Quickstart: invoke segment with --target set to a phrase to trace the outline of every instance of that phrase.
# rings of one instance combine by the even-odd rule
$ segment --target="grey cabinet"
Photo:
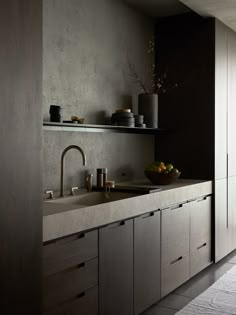
[[[229,235],[228,208],[228,203],[227,180],[225,177],[224,179],[220,179],[215,181],[215,261],[219,261],[222,257],[226,256],[229,252]]]
[[[98,239],[98,230],[89,232],[81,233],[63,238],[52,242],[43,246],[43,296],[43,310],[45,315],[62,314],[83,314],[94,315],[98,314]]]
[[[110,315],[133,314],[133,220],[128,220],[109,225],[100,229],[99,232],[99,315]]]
[[[236,247],[236,176],[234,176],[228,178],[228,232],[229,236],[228,239],[229,247],[229,251],[231,251],[235,249]]]
[[[227,146],[228,160],[228,177],[236,176],[236,143],[235,139],[236,131],[236,127],[235,123],[236,117],[236,88],[236,34],[233,30],[228,30],[228,88],[228,103],[227,110],[228,114],[227,119],[227,140],[228,148]]]
[[[179,286],[184,282],[189,279],[189,206],[188,202],[184,204],[180,204],[161,211],[161,297],[165,296]]]
[[[215,124],[214,128],[215,144],[215,163],[214,178],[219,179],[226,178],[227,174],[227,96],[228,92],[227,81],[228,70],[227,53],[227,44],[228,46],[227,36],[228,28],[222,23],[216,20],[215,25],[215,109]]]
[[[160,299],[160,211],[156,211],[139,217],[134,219],[134,314],[137,315],[142,312]]]
[[[167,209],[163,209],[161,212],[161,297],[163,297],[175,289],[190,278],[212,263],[212,256],[211,243],[212,239],[211,234],[212,206],[212,196],[203,196],[185,203],[176,205]]]
[[[216,262],[221,259],[236,247],[232,236],[232,227],[231,204],[230,196],[233,189],[229,186],[233,182],[228,178],[236,176],[236,143],[235,139],[236,131],[236,87],[236,33],[217,19],[203,19],[194,14],[165,18],[158,22],[156,27],[158,52],[156,60],[159,71],[164,71],[168,66],[168,77],[176,82],[181,82],[181,89],[170,90],[167,95],[161,99],[160,118],[159,125],[168,128],[174,128],[176,132],[156,141],[156,159],[171,161],[181,169],[183,177],[188,178],[211,179],[215,181],[215,240],[214,249]],[[180,61],[170,60],[169,56],[170,52]],[[196,94],[196,87],[201,92]],[[191,101],[191,111],[188,107]],[[177,107],[173,104],[179,103]],[[226,187],[222,186],[224,181]]]
[[[216,87],[216,95],[220,93],[222,97],[216,97],[215,116],[216,117],[215,124],[215,261],[219,260],[236,248],[235,235],[234,229],[236,222],[234,213],[235,191],[236,162],[236,144],[235,140],[236,128],[235,122],[236,114],[236,109],[235,105],[236,99],[236,33],[221,23],[216,21],[216,82],[220,82]]]
[[[53,309],[44,312],[44,315],[97,315],[98,313],[98,290],[97,286],[91,288],[77,296],[74,300],[72,300],[68,303],[63,304]]]
[[[196,274],[206,267],[211,264],[212,260],[211,237],[211,224],[212,214],[211,216],[212,208],[212,196],[206,196],[198,199],[194,201],[190,204],[190,278]]]

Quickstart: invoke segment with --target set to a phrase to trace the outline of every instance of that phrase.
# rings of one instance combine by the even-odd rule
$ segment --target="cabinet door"
[[[207,196],[200,198],[190,203],[190,251],[194,250],[210,240],[211,240],[211,196]]]
[[[236,176],[236,143],[235,139],[236,131],[236,126],[235,122],[236,120],[236,105],[235,107],[236,101],[236,34],[233,30],[228,30],[228,176]]]
[[[227,52],[228,48],[227,43],[227,36],[228,28],[221,22],[216,20],[215,48],[215,179],[226,178],[227,174]]]
[[[161,239],[162,264],[170,263],[179,257],[186,255],[189,251],[189,204],[180,204],[168,209],[161,211],[161,222],[162,226]]]
[[[158,212],[154,212],[134,219],[134,315],[139,314],[156,302],[160,299],[160,211]]]
[[[215,262],[219,261],[221,259],[225,256],[230,252],[229,247],[229,224],[228,205],[227,207],[228,202],[227,191],[227,180],[226,178],[224,179],[216,180],[215,183]]]
[[[229,250],[232,251],[236,248],[236,176],[232,177],[229,177],[228,180],[228,207],[229,235]]]
[[[176,288],[189,279],[189,208],[189,204],[181,204],[171,208],[161,211],[161,297],[166,295]]]
[[[113,224],[112,224],[99,230],[99,315],[110,315],[133,314],[133,220],[128,220]]]
[[[208,266],[212,262],[211,247],[211,217],[212,219],[211,212],[211,196],[205,196],[194,201],[190,203],[191,207],[190,208],[190,278]]]

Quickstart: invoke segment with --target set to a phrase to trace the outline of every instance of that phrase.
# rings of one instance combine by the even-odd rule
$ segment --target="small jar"
[[[103,179],[104,177],[103,170],[104,169],[101,168],[97,169],[97,187],[101,188],[104,187],[104,183]]]
[[[108,172],[107,168],[103,168],[102,170],[104,171],[102,171],[103,175],[103,187],[105,187],[105,184],[107,180],[107,170]]]

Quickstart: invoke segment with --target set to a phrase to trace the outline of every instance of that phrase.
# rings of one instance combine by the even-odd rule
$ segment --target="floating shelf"
[[[100,125],[81,124],[67,123],[45,122],[43,122],[43,130],[54,131],[60,131],[81,132],[112,133],[126,133],[141,134],[154,135],[159,134],[166,131],[165,129],[155,128],[149,128],[127,127],[120,126]]]

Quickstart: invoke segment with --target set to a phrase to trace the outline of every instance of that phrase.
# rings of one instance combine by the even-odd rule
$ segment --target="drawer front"
[[[49,311],[44,312],[43,314],[46,315],[97,315],[98,313],[98,287],[96,286],[80,294],[77,298],[72,301],[68,303],[65,303],[56,308]]]
[[[62,273],[44,278],[43,287],[43,304],[45,310],[51,307],[75,297],[81,293],[92,287],[97,285],[98,281],[98,260],[97,258],[81,264],[75,268]]]
[[[204,197],[195,201],[191,203],[190,218],[190,251],[194,250],[200,245],[211,239],[211,198],[209,195],[208,197]]]
[[[194,276],[196,274],[208,266],[212,263],[211,245],[211,241],[208,241],[198,246],[198,248],[193,251],[190,252],[190,277]]]
[[[162,265],[161,272],[161,297],[165,296],[185,282],[189,279],[189,254],[185,256],[181,256],[177,258],[168,264]]]
[[[189,204],[185,204],[181,205],[178,205],[175,207],[161,211],[161,246],[162,260],[162,264],[167,264],[171,262],[177,258],[175,257],[185,256],[189,251]]]
[[[97,230],[86,233],[82,233],[68,237],[62,239],[54,242],[43,247],[43,270],[44,276],[51,275],[77,265],[98,256],[98,231]]]

